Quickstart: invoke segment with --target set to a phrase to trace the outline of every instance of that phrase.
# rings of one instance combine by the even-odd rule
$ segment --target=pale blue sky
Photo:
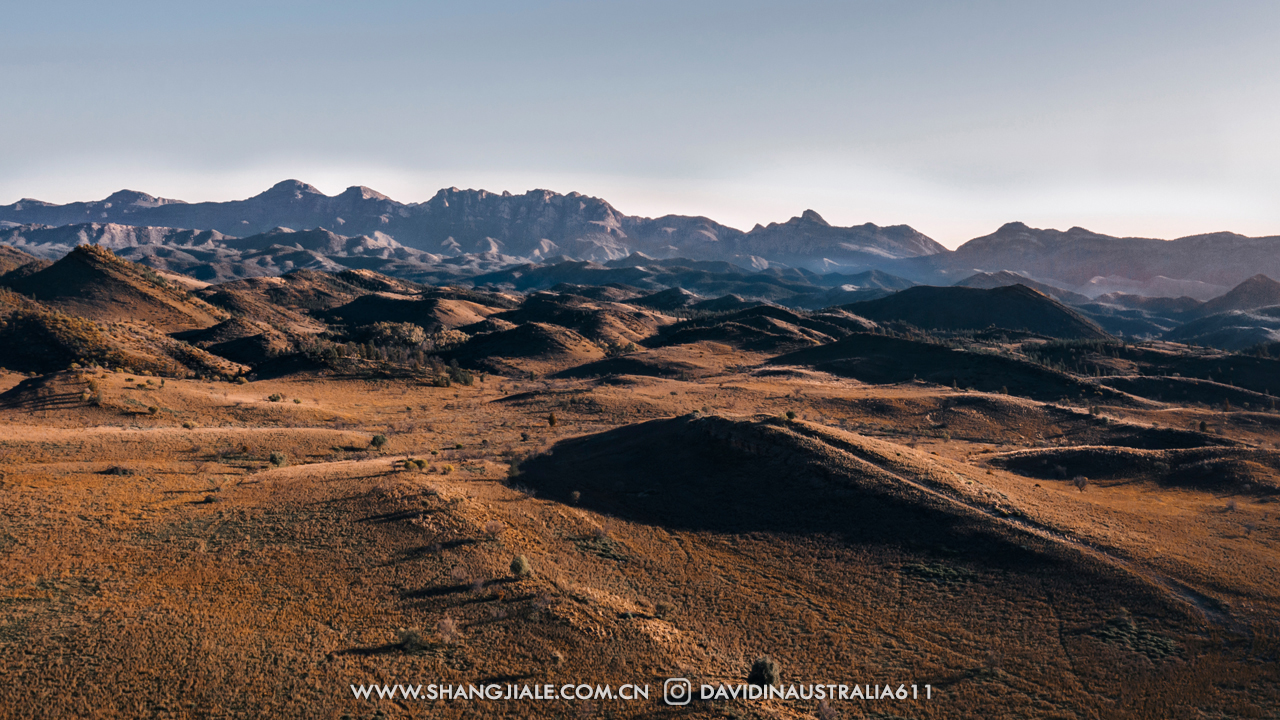
[[[332,194],[350,185],[365,184],[402,201],[422,201],[444,185],[519,192],[536,187],[598,195],[630,214],[699,213],[739,227],[785,219],[811,207],[838,224],[909,224],[952,247],[1012,219],[1043,227],[1082,226],[1108,233],[1168,237],[1221,229],[1280,235],[1280,68],[1280,2],[914,2],[903,0],[828,2],[408,2],[109,2],[0,0],[0,71],[4,89],[0,128],[0,204],[28,196],[55,202],[100,198],[123,187],[189,200],[246,198],[287,177],[305,180]]]

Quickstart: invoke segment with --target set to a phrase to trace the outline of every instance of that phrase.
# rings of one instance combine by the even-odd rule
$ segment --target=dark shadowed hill
[[[120,259],[108,250],[93,246],[80,246],[60,260],[34,274],[9,282],[13,290],[33,297],[50,307],[82,317],[105,322],[144,320],[163,332],[208,327],[227,317],[224,312],[191,295],[182,288],[161,278],[149,269]]]
[[[1020,284],[1029,287],[1064,303],[1075,304],[1086,303],[1091,300],[1086,296],[1043,283],[1035,281],[1012,272],[1002,270],[994,273],[978,273],[956,283],[955,286],[985,289],[992,289]]]
[[[686,308],[700,300],[699,296],[683,288],[674,287],[668,289],[642,296],[631,301],[631,304],[650,308],[662,311],[668,311]]]
[[[397,295],[386,293],[370,293],[322,313],[326,319],[352,326],[370,325],[378,322],[409,323],[420,326],[430,333],[442,329],[450,329],[481,322],[487,317],[501,310],[469,301]]]
[[[975,288],[922,286],[908,289],[881,299],[847,305],[845,309],[857,315],[881,322],[900,322],[921,328],[948,331],[979,330],[994,327],[1025,331],[1051,337],[1085,339],[1109,337],[1100,327],[1079,313],[1043,294],[1023,285],[1015,285],[987,290]]]
[[[1194,310],[1194,315],[1201,317],[1231,311],[1247,311],[1267,307],[1280,305],[1280,283],[1262,274],[1257,274],[1244,281],[1225,294],[1205,302]]]
[[[598,345],[570,329],[543,323],[527,323],[511,329],[477,335],[446,355],[466,366],[493,372],[518,376],[531,372],[539,375],[602,359],[606,355]]]
[[[800,314],[775,306],[761,305],[726,314],[688,320],[665,328],[659,337],[649,342],[650,346],[686,345],[706,341],[724,343],[737,348],[758,352],[781,352],[801,347],[824,344],[855,331],[867,330],[870,324],[866,320],[842,313],[828,316]]]
[[[552,324],[572,329],[596,342],[608,345],[638,342],[654,334],[658,328],[671,322],[668,317],[638,306],[593,299],[577,295],[564,295],[549,293],[534,293],[526,298],[518,308],[506,311],[497,316],[502,319],[517,324],[534,322]]]
[[[37,260],[36,257],[7,245],[0,245],[0,276],[17,268]]]
[[[1244,350],[1255,345],[1280,341],[1280,305],[1250,311],[1232,310],[1202,317],[1175,328],[1162,335],[1162,339],[1235,351]]]
[[[228,282],[200,291],[200,295],[209,295],[226,290],[235,291],[268,303],[303,312],[333,308],[372,291],[360,285],[354,285],[333,274],[309,270],[299,270],[276,277],[263,277],[249,278]]]
[[[1001,582],[1022,583],[1044,572],[1080,584],[1063,592],[1100,598],[1117,595],[1163,607],[1176,607],[1175,597],[1097,555],[1083,551],[1057,533],[1036,531],[1021,510],[997,504],[1006,501],[974,491],[981,475],[967,477],[928,453],[815,424],[754,419],[694,415],[653,421],[558,442],[550,451],[520,463],[518,481],[541,496],[576,504],[603,515],[673,530],[700,530],[723,534],[781,534],[825,537],[839,544],[907,554],[919,560],[949,559],[1004,573]],[[921,566],[908,563],[909,572]]]
[[[767,532],[834,533],[846,542],[901,547],[948,543],[982,555],[984,550],[1007,556],[1020,555],[1012,546],[1021,533],[933,488],[945,474],[930,467],[926,455],[856,435],[801,424],[717,417],[694,416],[652,421],[599,434],[562,441],[548,453],[522,463],[520,481],[550,497],[568,499],[571,492],[580,492],[580,504],[604,513],[656,525],[734,533]]]
[[[975,352],[926,341],[868,333],[857,333],[832,343],[779,356],[769,362],[776,365],[800,365],[873,384],[898,383],[916,380],[990,392],[1004,392],[1038,399],[1053,400],[1095,392],[1095,387],[1072,376],[1022,359],[986,352]]]

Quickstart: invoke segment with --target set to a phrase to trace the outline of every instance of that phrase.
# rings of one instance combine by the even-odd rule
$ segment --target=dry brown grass
[[[842,716],[1180,718],[1203,710],[1224,717],[1263,717],[1280,705],[1275,658],[1280,650],[1280,523],[1267,497],[1140,481],[1094,480],[1082,494],[1066,481],[1018,475],[986,462],[995,452],[1116,442],[1158,453],[1182,438],[1149,434],[1154,414],[1179,415],[1185,428],[1195,409],[1107,408],[1120,422],[1099,426],[1086,412],[1012,398],[909,384],[875,387],[814,372],[760,376],[710,366],[696,382],[650,377],[533,381],[492,377],[471,387],[432,388],[411,381],[295,379],[234,383],[175,380],[144,390],[117,373],[67,374],[42,395],[0,407],[0,716],[25,717],[413,717],[666,717],[660,702],[584,705],[396,703],[352,700],[348,685],[373,682],[648,682],[658,698],[664,677],[743,682],[754,658],[768,654],[785,670],[785,682],[931,683],[935,700],[831,705]],[[774,443],[754,455],[705,443],[707,466],[684,477],[728,488],[708,513],[728,507],[748,519],[771,487],[791,488],[788,508],[803,511],[806,492],[825,500],[809,513],[827,523],[819,533],[764,526],[701,527],[662,513],[698,493],[658,496],[621,469],[673,454],[680,443],[619,445],[618,471],[565,475],[563,489],[544,484],[537,465],[572,446],[564,441],[695,412]],[[874,542],[839,529],[833,508],[873,497],[855,488],[832,500],[836,479],[863,467],[887,487],[902,477],[964,509],[962,526],[946,539],[907,522]],[[816,702],[696,705],[670,717],[813,717]],[[985,552],[969,534],[991,531],[1031,549]],[[96,406],[78,399],[92,378],[104,399]],[[508,478],[510,458],[532,456],[526,473]],[[427,458],[437,473],[405,469],[405,458]],[[514,556],[525,556],[535,572],[513,578]],[[374,434],[388,435],[386,453],[368,451]],[[798,415],[791,424],[757,420],[789,411]],[[273,451],[288,456],[288,466],[271,465]],[[0,390],[24,379],[2,373]],[[272,393],[304,402],[269,403]],[[1275,443],[1267,426],[1251,430]]]

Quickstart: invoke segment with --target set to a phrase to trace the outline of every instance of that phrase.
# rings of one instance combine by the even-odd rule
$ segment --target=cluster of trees
[[[361,368],[386,372],[390,371],[425,376],[434,385],[447,387],[453,384],[472,385],[478,376],[461,366],[454,360],[447,363],[438,356],[430,354],[421,347],[408,347],[401,345],[382,345],[372,342],[361,343],[351,342],[328,342],[322,340],[304,349],[303,353],[315,360],[349,371]]]

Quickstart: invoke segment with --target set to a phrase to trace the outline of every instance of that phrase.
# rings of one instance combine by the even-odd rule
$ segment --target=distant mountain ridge
[[[562,256],[591,261],[615,260],[639,252],[659,258],[684,257],[696,260],[721,260],[761,269],[778,262],[820,271],[943,252],[944,247],[908,226],[881,227],[871,224],[845,228],[832,226],[811,209],[788,221],[744,232],[704,218],[670,215],[654,219],[624,215],[604,200],[576,193],[563,194],[537,189],[519,195],[453,188],[442,189],[426,202],[403,204],[361,185],[331,197],[305,183],[289,179],[247,200],[189,203],[123,190],[103,200],[58,205],[27,199],[0,208],[0,222],[24,226],[64,226],[90,223],[205,230],[239,238],[262,234],[280,227],[296,229],[324,228],[346,236],[387,236],[412,249],[447,256],[493,253],[537,261]]]
[[[967,282],[989,286],[1005,282],[1011,273],[1069,302],[1119,293],[1152,297],[1188,297],[1207,302],[1258,273],[1280,278],[1280,236],[1250,237],[1224,231],[1169,240],[1111,236],[1076,227],[1063,231],[1010,222],[951,251],[907,225],[836,227],[810,209],[788,220],[756,226],[745,232],[704,217],[670,215],[652,218],[625,215],[605,200],[574,192],[563,194],[541,189],[518,194],[445,188],[423,203],[402,203],[361,185],[330,197],[307,183],[289,179],[245,200],[190,203],[123,189],[100,201],[59,205],[28,199],[0,207],[0,241],[39,257],[55,259],[79,243],[107,245],[133,260],[211,280],[284,273],[302,267],[320,270],[362,268],[434,284],[525,264],[545,267],[568,261],[640,267],[653,261],[683,259],[687,263],[721,263],[752,271],[798,270],[852,276],[875,270],[920,284],[946,285]]]
[[[992,234],[970,240],[952,252],[902,261],[917,275],[933,275],[934,281],[952,277],[954,282],[978,272],[1011,271],[1057,287],[1093,297],[1118,290],[1128,293],[1176,297],[1186,295],[1205,301],[1259,273],[1280,277],[1280,236],[1254,238],[1226,232],[1190,236],[1172,240],[1114,237],[1075,227],[1065,231],[1032,228],[1018,221],[1004,225]],[[915,279],[904,267],[888,270]]]

